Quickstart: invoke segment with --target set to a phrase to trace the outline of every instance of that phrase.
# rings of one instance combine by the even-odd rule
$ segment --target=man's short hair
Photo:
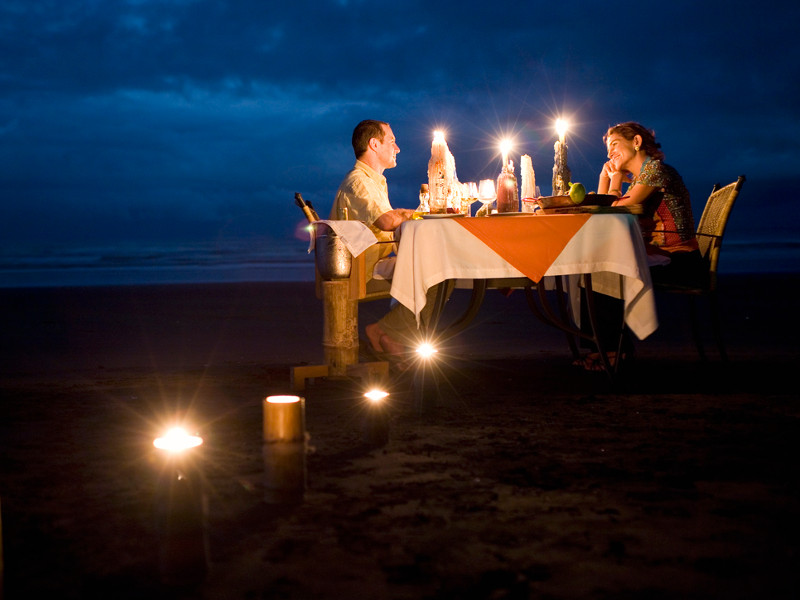
[[[375,138],[383,143],[384,135],[383,125],[388,126],[388,123],[376,120],[363,120],[355,127],[352,137],[352,145],[356,158],[359,158],[367,151],[370,139]]]

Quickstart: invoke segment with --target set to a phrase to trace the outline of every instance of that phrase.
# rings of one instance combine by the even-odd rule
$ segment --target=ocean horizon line
[[[168,284],[197,283],[288,282],[309,282],[315,279],[313,253],[308,253],[308,246],[299,243],[278,249],[250,246],[243,244],[223,247],[211,244],[76,247],[67,249],[50,248],[34,251],[0,254],[0,288]],[[720,274],[796,273],[800,271],[800,242],[791,240],[727,240],[720,261]]]

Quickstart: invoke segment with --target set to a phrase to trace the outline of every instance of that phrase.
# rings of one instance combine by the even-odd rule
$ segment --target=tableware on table
[[[497,196],[497,211],[503,213],[518,212],[520,207],[517,185],[517,180],[514,173],[513,161],[509,160],[503,167],[501,173],[498,175],[496,192]]]
[[[537,198],[536,201],[542,209],[557,208],[568,208],[578,206],[610,206],[618,197],[608,194],[599,194],[591,193],[586,195],[581,203],[576,205],[568,195],[553,196]]]
[[[429,214],[424,214],[420,216],[422,220],[434,219],[447,218],[456,218],[465,217],[465,215],[461,213],[433,213]]]
[[[520,210],[523,213],[530,214],[539,212],[542,209],[538,202],[538,199],[540,195],[540,189],[538,185],[533,188],[533,197],[528,197],[522,198],[520,202],[521,205]]]
[[[485,179],[480,181],[478,189],[478,199],[484,206],[479,210],[485,217],[489,212],[489,205],[493,203],[496,199],[495,182],[491,179]],[[475,216],[478,216],[477,212]]]

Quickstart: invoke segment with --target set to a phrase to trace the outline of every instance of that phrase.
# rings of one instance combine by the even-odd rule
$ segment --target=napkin
[[[338,220],[318,220],[313,225],[315,226],[320,223],[329,226],[340,238],[350,253],[354,256],[358,256],[368,248],[378,242],[377,238],[371,230],[362,221]],[[310,235],[309,254],[314,248],[315,235]]]

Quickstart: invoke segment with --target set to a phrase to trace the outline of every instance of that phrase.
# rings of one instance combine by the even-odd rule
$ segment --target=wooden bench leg
[[[330,375],[337,376],[346,376],[348,365],[358,364],[358,328],[357,301],[350,299],[348,280],[322,281],[323,309],[323,342],[324,362],[330,366]]]

